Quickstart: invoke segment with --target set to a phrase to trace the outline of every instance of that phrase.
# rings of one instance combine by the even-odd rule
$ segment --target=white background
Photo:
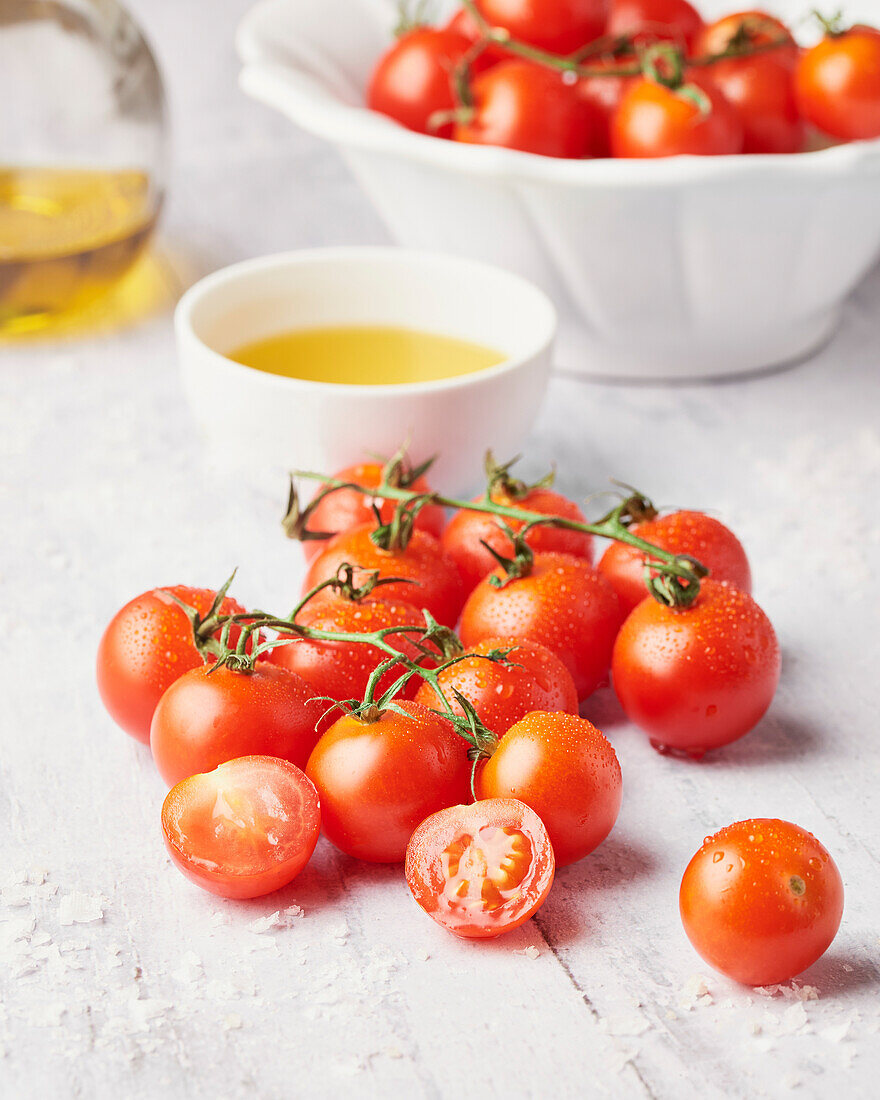
[[[558,376],[526,452],[523,472],[538,475],[555,460],[562,489],[581,499],[614,476],[638,485],[662,504],[711,508],[740,534],[752,559],[756,595],[777,627],[784,651],[783,681],[769,716],[749,737],[700,764],[658,757],[603,690],[583,708],[612,739],[624,769],[624,805],[615,833],[593,857],[562,871],[537,920],[493,944],[458,943],[416,910],[398,868],[359,865],[322,844],[306,872],[280,895],[250,903],[222,903],[198,891],[167,864],[158,828],[163,788],[146,750],[118,732],[100,708],[93,682],[93,654],[105,620],[132,595],[160,583],[216,584],[239,564],[236,593],[243,602],[285,607],[299,590],[301,554],[278,531],[284,485],[256,492],[204,468],[178,385],[169,313],[120,334],[72,343],[19,346],[0,352],[0,510],[2,525],[0,702],[0,1096],[16,1097],[547,1096],[702,1097],[875,1095],[880,1062],[880,890],[876,788],[880,763],[877,680],[880,272],[850,302],[841,332],[815,360],[784,372],[725,385],[610,387]],[[151,36],[169,79],[177,159],[162,246],[183,281],[234,260],[284,248],[385,241],[383,230],[334,154],[237,93],[231,35],[247,0],[140,0],[131,6]],[[705,834],[751,815],[782,816],[813,830],[838,861],[848,891],[843,927],[831,950],[795,987],[765,997],[715,976],[694,954],[681,931],[676,902],[680,873]],[[276,928],[257,933],[247,926],[280,910]]]

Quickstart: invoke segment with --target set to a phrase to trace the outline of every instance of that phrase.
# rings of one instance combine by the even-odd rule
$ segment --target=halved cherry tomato
[[[302,771],[287,761],[269,756],[253,755],[230,760],[207,774],[196,774],[181,781],[169,791],[162,808],[162,827],[167,850],[176,866],[197,885],[219,896],[241,899],[262,896],[285,886],[302,871],[314,851],[320,831],[320,813],[317,791]]]
[[[430,709],[410,700],[391,705],[372,721],[349,715],[343,716],[318,740],[305,770],[320,794],[324,833],[330,841],[348,855],[373,862],[396,862],[404,860],[409,839],[417,824],[430,814],[468,799],[471,767],[467,757],[467,743],[455,732],[451,723]]]
[[[498,565],[497,560],[486,547],[485,543],[502,556],[511,556],[511,541],[498,520],[518,532],[524,524],[520,521],[462,509],[453,516],[443,533],[442,544],[455,560],[463,579],[466,592],[470,591]],[[490,497],[494,503],[552,516],[583,522],[585,518],[579,507],[563,495],[548,488],[534,487],[519,497],[497,490]],[[526,541],[533,550],[563,552],[591,561],[592,537],[588,533],[539,525],[527,533]],[[485,496],[475,499],[485,502]]]
[[[629,37],[639,45],[666,40],[674,41],[690,53],[703,26],[703,21],[698,11],[686,0],[611,0],[611,9],[606,30],[607,34],[614,37]]]
[[[381,577],[399,577],[416,583],[391,583],[382,587],[383,598],[399,600],[427,610],[443,625],[454,626],[458,618],[464,598],[464,590],[457,566],[438,541],[424,531],[415,529],[406,548],[388,551],[378,548],[370,537],[374,528],[370,523],[339,534],[329,541],[321,552],[310,564],[303,587],[304,592],[335,575],[342,564],[349,563],[356,566],[355,579],[363,579],[362,572],[378,571]]]
[[[156,707],[151,728],[151,749],[159,772],[170,786],[193,774],[207,772],[232,759],[253,754],[281,757],[303,768],[318,737],[316,727],[327,705],[315,698],[314,688],[294,673],[267,662],[259,662],[251,673],[203,666],[189,671],[170,686]]]
[[[880,30],[858,24],[847,31],[829,35],[801,56],[795,73],[795,87],[800,111],[810,123],[826,134],[845,141],[880,137]]]
[[[149,744],[151,721],[158,702],[169,685],[190,669],[200,667],[204,663],[193,642],[193,629],[186,615],[171,597],[173,595],[203,615],[207,614],[216,596],[215,591],[178,585],[147,591],[129,602],[113,617],[102,636],[97,653],[97,683],[103,704],[114,721],[131,736]],[[240,613],[246,610],[228,596],[221,602],[220,613],[226,615]],[[230,636],[233,646],[239,633],[235,631]]]
[[[335,534],[348,531],[357,526],[375,522],[374,507],[378,507],[382,523],[391,522],[397,502],[377,496],[368,496],[351,489],[340,489],[331,493],[318,503],[311,515],[308,525],[311,530]],[[377,488],[382,482],[385,467],[379,462],[358,464],[343,469],[334,474],[334,479],[356,484],[369,489]],[[437,538],[441,536],[445,521],[443,507],[429,503],[418,511],[414,525]],[[430,493],[430,486],[423,476],[409,480],[405,475],[399,486],[418,493]],[[313,558],[326,546],[326,540],[305,540],[302,545],[307,559]]]
[[[776,819],[752,819],[731,824],[705,840],[684,871],[679,896],[682,923],[690,941],[705,962],[734,980],[750,985],[768,985],[786,982],[816,962],[832,942],[840,925],[845,895],[840,874],[828,851],[811,833],[791,823]]]
[[[614,647],[612,677],[616,694],[629,718],[645,731],[657,749],[677,749],[694,756],[729,743],[749,732],[763,716],[772,701],[780,675],[780,650],[770,621],[751,596],[719,581],[703,579],[696,601],[688,608],[669,608],[652,599],[644,599],[624,622]]]
[[[555,867],[553,849],[541,820],[529,807],[515,799],[492,799],[454,806],[431,815],[415,829],[407,847],[405,873],[413,898],[429,916],[449,931],[463,938],[492,938],[516,928],[530,918],[542,905],[552,885]]]
[[[544,646],[531,641],[500,638],[490,638],[480,642],[469,651],[475,656],[465,658],[439,674],[440,685],[456,713],[463,714],[463,709],[452,694],[452,689],[456,689],[471,703],[483,723],[500,737],[525,715],[534,710],[567,712],[576,715],[578,708],[577,694],[571,674],[559,658]],[[417,702],[441,711],[442,705],[431,685],[423,681],[416,695]],[[484,656],[494,650],[509,650],[505,663],[491,661]]]
[[[614,748],[592,723],[574,714],[532,712],[508,729],[495,751],[478,773],[477,792],[481,798],[516,798],[528,805],[542,820],[550,837],[558,866],[563,866],[587,856],[607,837],[617,818],[621,802],[622,784],[621,770]]]
[[[477,8],[489,24],[507,30],[513,38],[553,53],[569,54],[602,35],[608,10],[608,0],[477,0]]]
[[[614,640],[623,618],[618,599],[611,585],[586,560],[565,554],[539,552],[535,555],[531,571],[526,575],[509,581],[500,588],[492,586],[491,578],[504,579],[504,573],[500,568],[481,581],[468,598],[462,613],[460,636],[468,648],[488,638],[509,637],[530,640],[546,646],[561,659],[571,673],[580,699],[586,698],[607,677]]]
[[[751,577],[749,563],[742,545],[733,533],[719,521],[703,513],[694,511],[680,511],[634,525],[630,529],[632,533],[666,551],[693,557],[707,568],[713,580],[726,581],[747,594],[751,592]],[[623,542],[611,542],[596,567],[612,584],[626,615],[648,595],[644,574],[645,556],[637,549]]]

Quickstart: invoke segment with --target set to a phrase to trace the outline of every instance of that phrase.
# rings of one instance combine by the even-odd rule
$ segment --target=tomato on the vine
[[[858,24],[847,31],[829,33],[816,45],[804,52],[798,63],[795,75],[795,87],[800,110],[807,120],[825,134],[846,141],[880,137],[880,30]]]
[[[574,714],[532,712],[511,727],[478,773],[477,792],[481,798],[515,798],[530,806],[542,820],[550,837],[558,866],[563,866],[587,856],[607,837],[617,818],[621,802],[622,786],[621,770],[614,748],[592,723]]]
[[[555,54],[570,54],[603,34],[608,8],[608,0],[476,0],[477,8],[490,26],[503,28],[515,39]]]
[[[317,789],[321,800],[323,830],[328,839],[347,855],[373,862],[396,862],[404,860],[408,841],[415,827],[431,813],[468,800],[471,768],[466,741],[455,732],[452,722],[419,703],[404,700],[366,717],[343,715],[317,742],[305,770]]]
[[[591,75],[580,78],[576,86],[579,96],[590,108],[592,119],[592,134],[589,152],[592,157],[606,158],[611,156],[611,119],[625,93],[638,80],[639,76]],[[591,70],[613,70],[637,65],[635,55],[614,56],[605,54],[595,58],[591,57],[585,63]]]
[[[203,616],[208,613],[216,597],[215,591],[178,585],[148,591],[130,601],[116,613],[104,632],[98,648],[96,672],[98,688],[103,704],[114,721],[131,736],[149,744],[152,717],[158,703],[166,689],[184,673],[204,663],[194,644],[193,628],[184,612],[172,597],[176,597]],[[226,615],[242,613],[246,610],[234,600],[226,596],[220,605],[219,614]],[[233,646],[238,636],[238,631],[232,631],[230,637]]]
[[[210,771],[233,758],[251,755],[276,756],[303,768],[318,737],[316,727],[327,705],[315,698],[314,688],[294,673],[267,662],[259,662],[251,672],[237,672],[225,666],[215,668],[204,665],[189,671],[170,686],[156,708],[151,727],[150,747],[159,772],[170,786],[189,776]]]
[[[792,66],[797,58],[799,50],[789,28],[779,19],[763,11],[753,9],[729,14],[702,28],[695,38],[693,56],[704,57],[722,54],[732,46],[739,45],[746,47],[764,47],[773,42],[784,40],[788,43],[772,51],[767,55],[785,59]]]
[[[446,29],[462,34],[474,44],[481,36],[481,30],[477,21],[471,12],[466,8],[461,8],[452,15],[446,25]],[[485,67],[512,56],[502,47],[494,43],[485,47],[479,58],[485,62]]]
[[[695,602],[687,608],[669,608],[652,599],[644,599],[626,619],[614,645],[612,669],[613,687],[628,717],[647,733],[656,748],[681,750],[695,756],[737,740],[752,729],[768,709],[780,678],[780,650],[770,621],[751,596],[723,582],[704,579]]]
[[[304,593],[335,575],[345,562],[356,566],[355,577],[360,577],[362,572],[377,571],[381,577],[397,577],[413,583],[392,583],[382,586],[383,598],[399,600],[427,610],[442,624],[453,627],[458,618],[464,598],[463,584],[456,564],[435,538],[424,531],[415,528],[406,546],[388,550],[381,549],[371,538],[375,526],[367,524],[340,533],[328,541],[309,566],[303,587]]]
[[[611,8],[606,30],[607,35],[616,38],[630,38],[640,45],[657,41],[670,40],[691,52],[704,22],[698,11],[686,0],[611,0]]]
[[[709,965],[735,980],[748,985],[768,985],[787,982],[817,961],[831,944],[840,925],[845,895],[840,873],[825,847],[809,831],[779,819],[752,819],[731,824],[705,840],[684,871],[679,894],[681,918],[690,943]]]
[[[530,641],[507,638],[488,638],[471,647],[466,657],[438,674],[439,684],[454,711],[462,716],[465,712],[451,692],[454,688],[470,702],[480,719],[495,734],[502,736],[517,722],[531,711],[564,711],[576,715],[578,707],[577,694],[571,674],[559,658],[544,646]],[[444,709],[431,684],[423,681],[415,697],[418,702],[438,710]],[[507,651],[506,662],[491,661],[485,656],[495,650]]]
[[[440,925],[459,937],[477,939],[496,937],[521,925],[541,907],[551,887],[555,868],[553,849],[541,819],[524,803],[507,798],[483,800],[469,805],[456,805],[431,815],[415,829],[407,847],[405,873],[412,895],[421,908]]]
[[[706,567],[713,580],[728,582],[746,593],[751,591],[750,566],[743,547],[732,531],[715,518],[697,511],[680,511],[632,525],[631,533],[671,553],[690,556]],[[645,554],[625,542],[615,541],[608,546],[596,567],[611,583],[626,615],[648,595],[644,574]]]
[[[465,645],[471,647],[487,638],[514,637],[537,642],[547,647],[561,659],[572,675],[579,698],[586,698],[607,676],[615,637],[622,621],[620,605],[612,586],[586,560],[565,554],[539,552],[535,555],[530,570],[498,587],[493,586],[492,579],[505,580],[505,572],[499,568],[479,583],[467,599],[462,614],[460,634]]]
[[[287,761],[272,756],[253,755],[234,759],[205,774],[197,774],[184,779],[172,788],[164,802],[161,815],[163,833],[168,854],[182,873],[197,885],[219,896],[240,899],[262,896],[285,886],[302,871],[315,849],[320,830],[320,813],[317,791],[302,771]]]

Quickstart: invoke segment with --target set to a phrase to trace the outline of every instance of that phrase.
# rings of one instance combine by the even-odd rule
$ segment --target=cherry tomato
[[[453,14],[446,25],[446,29],[462,34],[474,44],[481,36],[480,28],[472,13],[465,8],[461,8]],[[501,47],[495,44],[486,47],[480,57],[485,60],[485,67],[512,56]]]
[[[467,743],[456,733],[451,723],[430,709],[412,701],[399,702],[371,722],[351,715],[343,716],[318,740],[305,770],[319,792],[324,833],[330,841],[348,855],[373,862],[398,862],[404,859],[408,842],[414,829],[427,815],[469,799],[471,765],[467,757]]]
[[[458,618],[464,598],[463,585],[456,565],[437,540],[423,531],[416,529],[405,549],[386,551],[377,547],[370,537],[374,526],[366,524],[339,534],[329,541],[321,552],[310,564],[303,587],[304,592],[335,575],[341,565],[347,562],[358,567],[355,573],[356,579],[360,574],[357,570],[378,571],[381,577],[398,577],[415,583],[393,583],[382,586],[383,598],[399,600],[427,610],[443,625],[454,626]]]
[[[524,526],[521,521],[463,509],[454,514],[440,541],[458,565],[467,593],[499,564],[483,542],[503,556],[511,556],[512,545],[499,520],[516,532]],[[534,487],[518,498],[496,490],[491,497],[493,502],[506,506],[582,522],[585,518],[576,504],[559,493],[544,487]],[[563,552],[591,561],[592,537],[587,533],[559,528],[538,526],[527,534],[526,541],[533,550]],[[485,501],[485,497],[476,498],[476,502]]]
[[[687,608],[673,609],[645,598],[626,619],[614,647],[612,674],[615,691],[628,717],[648,733],[654,747],[681,750],[695,756],[736,740],[751,730],[765,713],[775,693],[780,671],[780,653],[775,634],[766,615],[749,595],[721,582],[705,579],[694,604]]]
[[[838,869],[824,846],[809,831],[779,819],[752,819],[731,824],[706,839],[685,870],[680,889],[680,911],[685,931],[694,948],[709,965],[735,980],[750,985],[768,985],[786,982],[816,962],[831,944],[840,925],[844,901],[843,884]]]
[[[767,55],[785,59],[791,66],[795,63],[799,50],[788,27],[779,19],[765,12],[753,9],[727,15],[703,27],[696,37],[693,52],[695,56],[709,56],[724,53],[736,40],[754,46],[763,46],[779,39],[786,39],[790,43]]]
[[[490,638],[480,642],[470,650],[475,656],[462,660],[439,674],[440,685],[456,713],[463,714],[463,709],[452,694],[452,688],[457,689],[473,706],[479,717],[490,730],[500,736],[530,711],[564,711],[576,715],[578,708],[577,694],[571,674],[559,658],[545,647],[533,642],[501,638]],[[442,710],[442,704],[431,685],[423,680],[415,699],[427,706]],[[509,650],[506,663],[490,661],[484,656],[494,650]]]
[[[456,124],[454,138],[460,142],[497,146],[558,158],[580,158],[586,156],[591,138],[591,115],[574,87],[564,82],[561,73],[523,60],[513,59],[496,65],[474,79],[472,86],[473,107],[471,118]]]
[[[858,25],[843,33],[829,35],[801,56],[795,74],[795,89],[800,110],[808,122],[828,135],[846,141],[880,137],[880,29]]]
[[[556,54],[570,54],[603,34],[608,8],[608,0],[477,0],[477,8],[489,24],[507,30],[514,39]]]
[[[509,581],[499,589],[492,585],[491,578],[505,576],[500,568],[481,581],[468,598],[462,613],[460,635],[465,645],[470,648],[487,638],[514,637],[544,644],[561,659],[571,673],[580,700],[589,695],[607,676],[614,640],[623,618],[617,597],[610,584],[585,560],[565,554],[539,552],[535,555],[531,573]]]
[[[602,733],[590,722],[574,714],[533,712],[511,727],[478,774],[477,793],[482,798],[516,798],[528,805],[542,820],[550,837],[558,867],[581,859],[592,851],[607,837],[617,818],[621,802],[622,776],[616,753]]]
[[[340,489],[330,494],[318,503],[311,515],[308,526],[312,530],[335,534],[348,531],[354,527],[375,522],[374,506],[379,508],[382,523],[391,522],[397,502],[376,496],[366,496],[353,489]],[[382,483],[384,467],[379,463],[363,463],[342,469],[334,475],[334,479],[353,483],[368,488],[376,488]],[[441,536],[445,521],[443,508],[429,503],[416,514],[415,526],[437,538]],[[404,479],[400,487],[419,493],[430,493],[430,486],[422,476],[412,480]],[[308,540],[302,543],[307,560],[316,556],[327,543],[321,540]]]
[[[430,816],[413,832],[406,851],[405,873],[413,897],[424,911],[447,930],[465,939],[493,938],[520,926],[541,907],[552,885],[555,867],[553,850],[541,819],[524,804],[512,799],[494,799],[450,807]]]
[[[751,578],[748,560],[741,544],[734,534],[718,520],[699,512],[681,511],[631,526],[631,532],[662,549],[672,553],[691,556],[706,566],[714,580],[728,582],[748,594],[751,590]],[[626,615],[649,595],[644,577],[645,556],[637,549],[623,542],[611,542],[596,567],[608,579],[617,594]]]
[[[611,145],[613,156],[622,158],[665,157],[683,154],[696,155],[722,155],[742,152],[744,139],[743,126],[738,113],[705,74],[688,73],[685,87],[673,90],[647,77],[637,80],[624,95],[611,121]]]
[[[149,744],[152,717],[158,703],[166,689],[185,672],[202,665],[203,661],[193,642],[193,629],[186,615],[170,596],[174,596],[204,615],[208,613],[216,596],[214,591],[177,585],[145,592],[129,602],[114,616],[103,634],[97,653],[97,685],[105,708],[116,723],[131,736]],[[240,613],[245,609],[227,596],[219,609],[225,615]],[[233,645],[238,632],[232,632]]]
[[[576,87],[581,98],[589,107],[593,121],[590,154],[595,157],[611,157],[611,119],[625,93],[639,78],[635,76],[614,76],[600,75],[580,78]],[[603,55],[584,62],[592,69],[615,69],[635,66],[637,62],[634,55],[613,56]]]
[[[611,8],[606,30],[607,34],[614,37],[629,37],[639,44],[649,43],[655,41],[672,40],[690,52],[703,26],[703,21],[697,10],[686,0],[611,0]]]
[[[430,129],[429,121],[435,112],[452,110],[456,105],[453,84],[453,70],[471,47],[471,39],[454,31],[425,27],[419,27],[402,35],[380,59],[373,72],[367,90],[367,106],[390,117],[412,130],[444,137],[450,137],[453,127],[448,123],[435,131]],[[474,71],[479,71],[481,67],[479,59],[475,62]]]
[[[302,871],[314,851],[320,831],[320,813],[317,792],[303,772],[289,762],[270,756],[252,755],[228,761],[207,774],[197,774],[182,780],[169,791],[162,808],[162,827],[167,850],[176,866],[194,883],[214,894],[237,899],[259,897],[287,885]]]
[[[744,135],[743,152],[747,154],[788,154],[802,151],[806,138],[806,130],[796,101],[792,62],[776,52],[717,62],[711,68],[712,80],[740,116]]]
[[[190,670],[172,684],[164,694],[154,714],[151,729],[151,749],[159,772],[170,786],[195,773],[208,772],[232,758],[249,755],[268,755],[283,758],[303,768],[317,739],[316,726],[327,704],[315,699],[314,689],[296,674],[267,662],[259,662],[251,673],[204,666]]]

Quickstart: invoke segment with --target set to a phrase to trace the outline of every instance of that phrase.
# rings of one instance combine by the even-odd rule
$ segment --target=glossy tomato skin
[[[776,819],[754,819],[733,824],[706,839],[685,870],[680,889],[680,911],[685,931],[694,948],[709,965],[736,981],[749,985],[768,985],[787,982],[817,961],[831,944],[838,930],[843,911],[844,893],[840,873],[826,849],[812,834],[795,825]]]
[[[694,100],[683,94],[682,90],[674,91],[646,77],[635,82],[624,95],[611,120],[611,147],[613,156],[624,158],[654,158],[681,155],[728,155],[742,152],[744,141],[743,125],[737,112],[707,76],[688,72],[686,79],[689,86],[698,88],[709,104],[705,113]]]
[[[582,158],[588,154],[591,140],[591,115],[574,87],[565,83],[560,73],[520,59],[510,59],[494,66],[474,79],[472,89],[474,104],[472,117],[455,125],[454,140],[467,143],[496,146],[558,158]]]
[[[621,770],[614,748],[592,723],[574,714],[532,712],[511,727],[477,776],[477,794],[483,798],[515,798],[523,802],[539,815],[549,834],[558,866],[564,866],[588,855],[606,838],[615,824],[621,804],[622,788]]]
[[[489,799],[466,805],[453,806],[427,817],[413,832],[406,851],[405,875],[414,899],[431,918],[457,936],[470,939],[494,938],[521,925],[541,907],[549,892],[556,871],[553,849],[541,819],[523,803],[512,799]]]
[[[702,28],[696,37],[693,50],[694,55],[702,57],[723,53],[738,35],[745,33],[751,45],[761,46],[785,38],[790,45],[784,45],[766,55],[784,59],[791,67],[796,62],[799,50],[787,25],[777,18],[756,8],[729,14]]]
[[[383,577],[398,577],[413,583],[393,583],[381,586],[382,598],[407,602],[418,608],[426,608],[442,625],[455,626],[464,600],[463,585],[456,565],[437,540],[423,531],[416,529],[405,549],[386,551],[379,549],[370,538],[374,525],[366,524],[335,536],[310,564],[303,587],[304,592],[335,575],[342,564],[347,563],[360,567],[355,572],[355,583],[364,579],[359,570],[376,571]]]
[[[612,678],[616,694],[629,718],[647,733],[655,747],[678,750],[697,756],[740,738],[756,725],[771,703],[780,675],[780,653],[777,639],[767,616],[749,595],[721,582],[705,579],[693,606],[674,610],[647,598],[625,620],[613,649]]]
[[[790,154],[802,151],[806,141],[806,129],[796,100],[792,62],[776,52],[722,61],[712,65],[712,80],[738,113],[743,126],[743,152],[747,154]]]
[[[573,678],[579,699],[585,698],[606,679],[615,637],[623,619],[618,599],[611,585],[585,560],[571,555],[539,552],[535,555],[532,570],[528,575],[510,581],[501,588],[493,587],[490,577],[503,577],[500,569],[481,581],[469,596],[462,613],[460,636],[469,649],[486,638],[504,636],[526,639],[546,646],[563,661]]]
[[[614,37],[633,36],[638,43],[669,40],[677,43],[688,52],[692,51],[703,25],[703,21],[697,10],[686,0],[611,0],[611,7],[606,33]]]
[[[374,506],[378,507],[382,522],[387,524],[391,521],[398,502],[392,500],[362,494],[353,489],[340,489],[328,495],[316,507],[309,521],[310,530],[336,534],[375,521]],[[334,479],[353,483],[369,489],[377,488],[382,482],[384,466],[379,463],[361,463],[343,469],[334,474]],[[443,507],[431,504],[419,509],[414,525],[437,538],[441,536],[445,521]],[[314,557],[327,545],[325,540],[309,540],[302,544],[307,560]],[[430,487],[425,478],[419,477],[406,487],[416,493],[430,493]]]
[[[728,582],[746,593],[751,593],[751,576],[749,563],[743,547],[732,531],[715,518],[696,511],[681,511],[634,525],[630,529],[633,534],[669,552],[693,557],[705,566],[713,580]],[[610,581],[626,615],[649,595],[644,579],[644,556],[638,549],[622,542],[612,542],[605,551],[596,568]]]
[[[145,592],[129,602],[115,615],[105,630],[98,648],[96,670],[98,688],[105,708],[116,723],[131,736],[148,745],[150,737],[150,724],[156,707],[165,690],[184,673],[204,663],[193,642],[193,629],[186,615],[170,596],[175,596],[205,616],[217,595],[214,591],[178,585]],[[236,601],[227,597],[221,604],[221,614],[235,614],[245,611]]]
[[[162,827],[166,848],[174,864],[192,882],[211,893],[228,898],[241,899],[263,896],[288,884],[302,871],[313,853],[320,831],[320,809],[316,790],[301,770],[288,762],[274,757],[256,755],[233,759],[209,773],[190,776],[174,786],[168,794],[162,808]]]
[[[296,674],[267,662],[258,662],[254,671],[247,673],[205,666],[190,670],[167,690],[156,709],[151,726],[151,748],[158,770],[170,787],[194,774],[209,772],[228,760],[247,755],[277,756],[303,768],[317,739],[316,727],[327,705],[314,697],[314,689]]]
[[[512,542],[499,523],[499,518],[514,531],[520,530],[524,523],[513,519],[462,509],[453,516],[443,533],[442,544],[455,560],[468,593],[498,565],[497,561],[483,543],[487,544],[503,557],[511,557]],[[516,499],[503,492],[493,492],[492,501],[501,505],[582,522],[584,517],[579,507],[561,494],[546,488],[533,488],[524,496]],[[567,553],[591,561],[592,537],[587,533],[559,528],[538,526],[528,533],[526,541],[533,550]],[[485,501],[483,496],[474,502]]]
[[[470,702],[485,725],[498,736],[503,736],[511,726],[533,710],[576,714],[578,709],[577,694],[571,674],[559,658],[545,647],[533,642],[508,638],[490,638],[480,642],[469,651],[475,655],[462,660],[439,674],[440,685],[456,713],[463,714],[463,709],[453,696],[452,689],[456,689]],[[441,711],[442,705],[431,685],[423,681],[415,697],[418,702]],[[484,656],[494,650],[508,650],[508,664],[490,661]]]
[[[587,104],[592,116],[592,137],[589,151],[591,156],[599,158],[611,157],[611,120],[625,93],[639,78],[635,76],[597,76],[582,77],[576,86],[579,96]],[[619,57],[605,56],[590,58],[587,63],[591,69],[616,69],[637,65],[636,57],[632,55]]]
[[[305,770],[320,794],[324,834],[333,844],[348,855],[372,862],[399,862],[405,858],[407,844],[416,826],[428,815],[468,799],[471,765],[467,758],[467,744],[455,731],[450,722],[417,702],[405,701],[398,704],[405,714],[389,708],[378,720],[370,722],[348,715],[342,717],[318,740]]]
[[[504,28],[515,39],[556,54],[569,54],[603,34],[608,10],[608,0],[477,0],[477,7],[490,26]]]
[[[434,112],[452,110],[455,106],[452,72],[472,44],[469,38],[454,31],[425,27],[418,27],[401,36],[380,59],[373,72],[367,90],[367,106],[394,119],[411,130],[449,137],[453,128],[448,124],[436,131],[430,131],[429,121]]]
[[[856,26],[837,36],[828,36],[801,56],[795,74],[795,89],[800,110],[808,122],[827,135],[846,141],[880,137],[880,30],[870,27]]]

